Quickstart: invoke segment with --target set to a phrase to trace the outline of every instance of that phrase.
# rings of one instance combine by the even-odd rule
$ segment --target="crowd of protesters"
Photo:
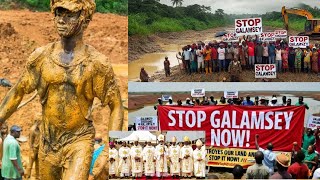
[[[320,48],[319,44],[311,45],[303,49],[288,47],[286,40],[279,40],[267,42],[261,42],[257,35],[255,39],[250,36],[244,36],[238,42],[230,43],[213,41],[206,44],[202,42],[194,43],[183,47],[181,52],[177,53],[177,58],[181,60],[186,74],[190,75],[194,73],[200,73],[211,74],[225,71],[230,73],[230,81],[240,81],[240,75],[243,70],[254,70],[254,64],[275,64],[278,72],[289,72],[298,73],[302,72],[319,74],[320,64]],[[164,63],[164,67],[166,76],[170,76],[170,61],[166,56]]]

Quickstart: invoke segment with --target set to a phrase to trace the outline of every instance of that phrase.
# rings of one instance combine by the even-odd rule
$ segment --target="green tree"
[[[183,0],[171,0],[174,7],[175,5],[177,7],[178,6],[182,6]]]

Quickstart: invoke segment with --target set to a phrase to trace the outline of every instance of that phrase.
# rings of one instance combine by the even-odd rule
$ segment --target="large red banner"
[[[271,107],[259,106],[228,106],[197,106],[193,107],[189,106],[159,106],[158,110],[160,126],[161,130],[206,131],[206,146],[251,149],[255,149],[255,135],[259,133],[259,146],[265,148],[269,142],[272,142],[275,151],[291,151],[293,142],[297,142],[301,147],[301,140],[303,132],[303,128],[305,112],[305,106],[299,106]]]

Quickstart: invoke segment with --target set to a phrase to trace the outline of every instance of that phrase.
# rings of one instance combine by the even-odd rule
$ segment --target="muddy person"
[[[230,82],[240,82],[240,75],[242,71],[240,60],[239,62],[235,57],[232,62],[231,62],[229,66],[228,71],[230,74]]]
[[[0,141],[0,162],[1,160],[0,167],[0,180],[3,180],[3,176],[2,178],[1,174],[2,158],[3,156],[3,143],[5,138],[7,137],[8,133],[8,127],[7,123],[3,123],[1,126],[0,133],[1,134]]]
[[[35,50],[28,59],[25,71],[20,79],[3,100],[0,106],[0,122],[2,123],[12,115],[25,95],[37,90],[42,107],[42,121],[40,127],[39,161],[40,173],[40,179],[50,180],[52,179],[87,180],[89,175],[89,169],[93,151],[93,139],[95,132],[92,120],[91,113],[93,101],[95,97],[100,99],[103,106],[108,105],[110,108],[110,116],[108,124],[108,130],[121,130],[124,128],[123,117],[123,109],[120,94],[112,67],[108,59],[91,46],[84,44],[83,37],[83,33],[89,24],[95,9],[95,4],[93,0],[80,0],[76,1],[62,0],[51,0],[51,9],[54,14],[54,21],[57,32],[61,38],[60,41],[54,42]]]
[[[170,76],[170,60],[169,62],[168,57],[165,57],[164,66],[165,73],[166,77]]]
[[[143,68],[145,67],[142,67],[140,73],[140,78],[141,82],[148,82],[149,80],[149,76],[145,69]]]
[[[3,146],[2,168],[2,170],[1,174],[4,179],[10,179],[21,180],[24,175],[24,173],[21,156],[21,149],[19,144],[17,140],[16,139],[20,137],[21,130],[22,130],[19,126],[15,125],[13,125],[10,129],[10,134],[8,134],[4,141]]]
[[[34,125],[31,127],[29,136],[30,142],[30,148],[29,161],[26,173],[26,177],[29,178],[31,177],[32,168],[34,163],[35,163],[35,178],[38,179],[39,179],[39,160],[38,155],[39,147],[40,135],[40,131],[39,126],[41,121],[39,120],[35,120]]]

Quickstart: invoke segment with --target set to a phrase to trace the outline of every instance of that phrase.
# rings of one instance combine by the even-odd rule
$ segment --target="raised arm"
[[[259,146],[258,141],[259,135],[257,133],[255,136],[255,145],[257,150],[259,150]]]

